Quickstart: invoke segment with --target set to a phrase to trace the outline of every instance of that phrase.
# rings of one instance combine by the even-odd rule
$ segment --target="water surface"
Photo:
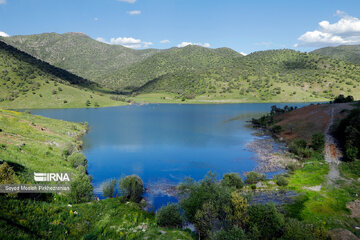
[[[219,177],[228,172],[237,172],[241,173],[252,170],[256,167],[255,154],[246,148],[246,144],[254,139],[253,130],[247,126],[247,121],[269,111],[273,104],[225,104],[211,105],[150,104],[91,109],[59,109],[31,110],[33,114],[70,121],[83,122],[89,122],[90,132],[84,136],[84,153],[88,160],[88,172],[92,176],[96,194],[101,194],[101,183],[110,178],[118,178],[125,175],[136,174],[140,176],[148,187],[152,188],[147,197],[156,209],[163,204],[177,200],[164,190],[168,184],[177,184],[189,176],[197,180],[203,178],[206,173],[210,171],[216,172]],[[292,106],[302,106],[306,104],[287,104]],[[286,104],[276,104],[281,107]]]

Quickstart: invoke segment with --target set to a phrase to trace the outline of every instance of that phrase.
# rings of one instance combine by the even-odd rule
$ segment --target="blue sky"
[[[327,1],[321,0],[303,0],[299,1],[279,0],[112,0],[0,0],[0,35],[22,35],[49,32],[63,33],[68,32],[83,32],[95,39],[113,44],[119,44],[134,48],[166,48],[191,44],[197,44],[214,48],[226,46],[240,52],[248,53],[260,50],[284,48],[291,48],[304,51],[308,51],[318,47],[343,44],[360,44],[360,0]]]

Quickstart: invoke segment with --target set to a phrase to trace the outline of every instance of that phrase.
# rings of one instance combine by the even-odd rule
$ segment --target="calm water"
[[[220,176],[228,172],[240,172],[251,171],[257,165],[254,161],[255,155],[246,148],[246,144],[254,139],[253,130],[247,127],[246,121],[269,111],[272,104],[238,104],[204,105],[157,104],[139,105],[92,109],[66,109],[44,110],[31,110],[33,114],[70,121],[83,122],[88,121],[90,128],[89,133],[84,136],[84,152],[88,160],[88,172],[92,176],[96,194],[101,194],[100,185],[108,178],[118,178],[125,175],[136,174],[140,176],[151,191],[147,195],[148,200],[157,208],[166,202],[177,201],[166,192],[166,184],[176,184],[183,181],[184,177],[189,176],[197,180],[201,179],[209,171],[214,171]],[[302,106],[306,104],[287,104],[292,106]],[[281,107],[286,104],[276,104]]]

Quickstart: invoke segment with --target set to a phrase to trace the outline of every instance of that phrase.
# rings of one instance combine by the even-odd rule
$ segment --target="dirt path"
[[[331,185],[335,183],[337,180],[341,179],[339,168],[341,153],[338,149],[336,144],[336,140],[334,138],[330,133],[330,128],[333,124],[334,120],[334,111],[336,107],[332,106],[330,110],[330,120],[328,124],[327,128],[325,132],[325,141],[326,139],[325,148],[325,159],[326,163],[328,163],[330,168],[329,171],[327,178],[327,183]]]

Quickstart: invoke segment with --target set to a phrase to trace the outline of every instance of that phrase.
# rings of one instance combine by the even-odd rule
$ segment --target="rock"
[[[269,181],[268,184],[273,185],[275,185],[275,182],[273,181]]]
[[[351,232],[349,230],[345,229],[334,229],[329,231],[329,234],[332,240],[359,240],[359,238]]]
[[[259,183],[256,183],[256,188],[263,188],[267,186],[261,182],[257,182]]]
[[[360,182],[360,178],[358,178],[357,181]]]
[[[360,200],[358,199],[355,200],[355,201],[347,203],[346,206],[351,212],[351,217],[354,218],[360,218]]]
[[[162,234],[166,234],[166,231],[160,230],[159,232]]]

